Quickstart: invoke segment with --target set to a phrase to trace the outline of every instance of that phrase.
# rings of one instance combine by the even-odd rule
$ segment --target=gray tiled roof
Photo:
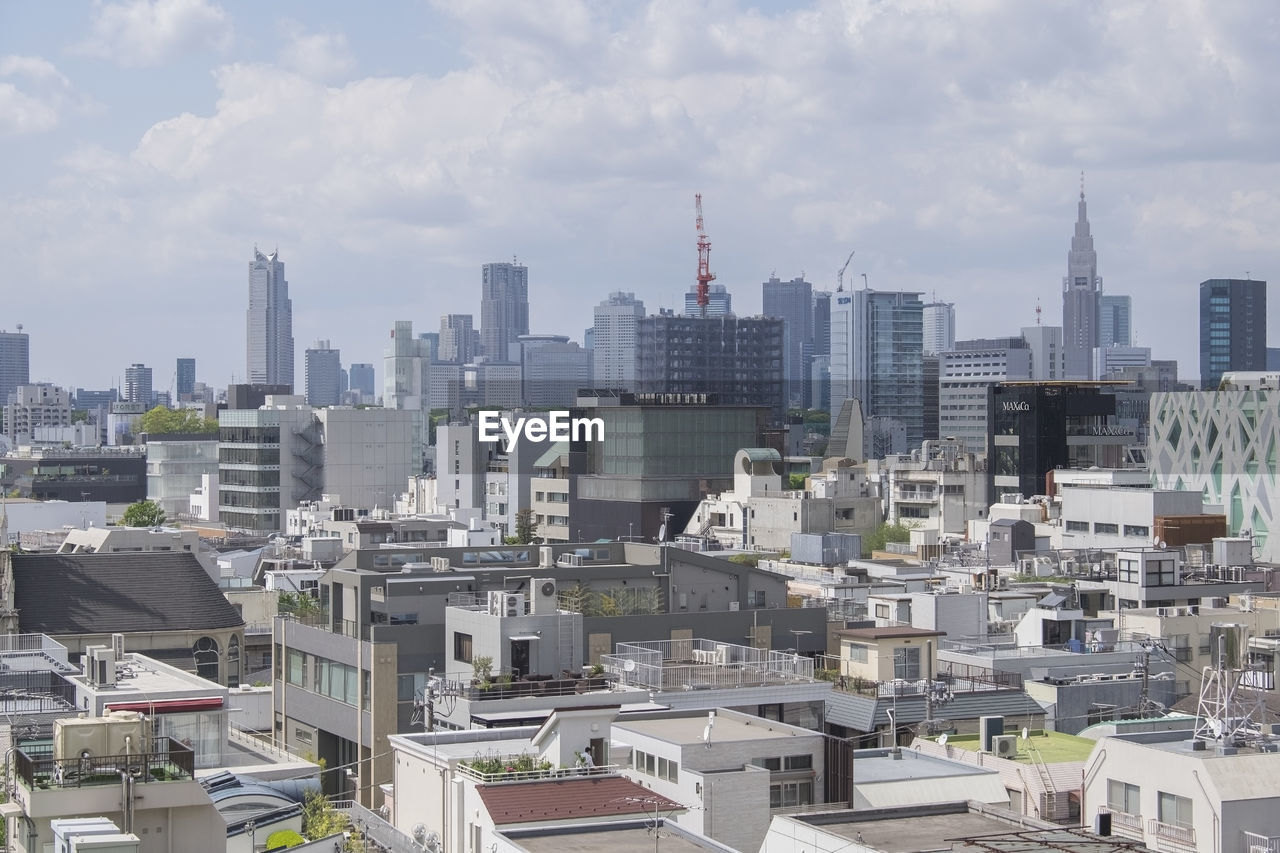
[[[15,603],[22,632],[54,635],[152,631],[203,630],[243,626],[243,620],[194,556],[187,552],[133,552],[101,554],[14,554],[12,561],[15,580]]]

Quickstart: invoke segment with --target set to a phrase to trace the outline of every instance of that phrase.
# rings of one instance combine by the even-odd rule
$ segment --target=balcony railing
[[[1196,834],[1194,828],[1165,823],[1156,819],[1148,819],[1148,831],[1153,838],[1155,849],[1172,853],[1188,853],[1196,850]]]
[[[459,762],[456,769],[459,774],[483,784],[537,781],[584,777],[589,776],[615,775],[621,770],[618,765],[601,765],[588,768],[584,767],[537,769],[504,771],[492,773],[481,772],[465,762]]]
[[[14,752],[14,767],[17,775],[29,789],[58,789],[119,784],[124,771],[141,783],[164,781],[191,780],[194,775],[194,751],[170,737],[154,738],[147,752],[124,755],[96,756],[88,755],[78,758],[54,759],[52,744],[28,745]]]
[[[1245,853],[1280,853],[1280,836],[1268,836],[1246,831],[1241,832]]]
[[[1099,810],[1111,815],[1113,833],[1140,841],[1144,841],[1143,819],[1141,815],[1124,812],[1104,807]]]

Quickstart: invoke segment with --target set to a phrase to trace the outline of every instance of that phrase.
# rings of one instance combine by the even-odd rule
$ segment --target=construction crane
[[[837,274],[838,282],[837,292],[843,292],[843,276],[856,251],[852,251],[843,265],[839,270]]]
[[[697,245],[698,249],[697,302],[702,317],[706,317],[709,303],[709,283],[716,278],[709,270],[709,254],[711,243],[704,229],[701,193],[695,194]]]

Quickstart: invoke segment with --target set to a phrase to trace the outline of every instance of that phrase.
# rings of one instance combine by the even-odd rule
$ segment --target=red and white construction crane
[[[709,283],[716,278],[709,270],[709,254],[711,243],[704,229],[701,194],[697,193],[695,197],[696,213],[696,224],[698,255],[697,292],[696,296],[701,316],[705,318],[709,302]]]

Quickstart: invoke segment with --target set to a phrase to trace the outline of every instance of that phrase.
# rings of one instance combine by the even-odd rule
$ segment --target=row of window
[[[284,675],[286,683],[319,694],[355,707],[360,701],[360,671],[355,667],[339,663],[294,649],[289,649]],[[366,683],[364,694],[367,706],[368,687]]]
[[[1150,537],[1150,527],[1143,525],[1131,525],[1125,524],[1123,528],[1123,535],[1129,537]],[[1092,528],[1095,534],[1120,534],[1121,526],[1115,523],[1101,522],[1094,522]],[[1065,529],[1069,532],[1079,532],[1088,533],[1091,525],[1086,521],[1066,520]]]
[[[1157,820],[1165,824],[1189,828],[1193,826],[1192,799],[1161,791],[1157,791]],[[1137,816],[1141,815],[1140,786],[1112,779],[1108,783],[1108,808],[1114,811]]]
[[[640,773],[674,783],[678,783],[678,762],[638,750],[632,750],[632,768]]]
[[[752,765],[776,772],[811,770],[813,766],[813,755],[808,753],[782,756],[755,758],[750,761]]]

